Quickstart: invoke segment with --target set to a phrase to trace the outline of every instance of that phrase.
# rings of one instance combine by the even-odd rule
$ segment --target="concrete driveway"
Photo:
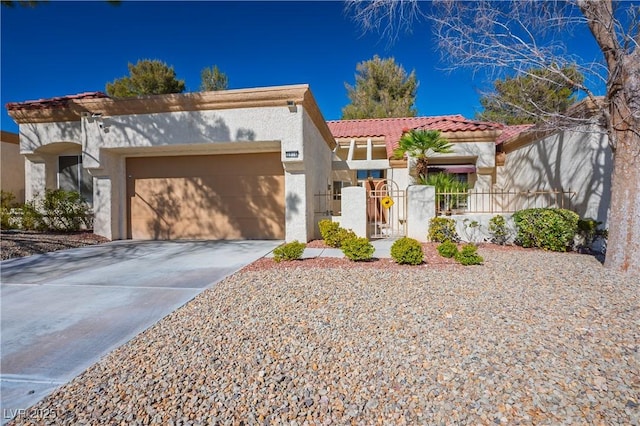
[[[279,245],[280,241],[194,241],[172,242],[142,241],[118,241],[102,245],[62,251],[1,262],[1,363],[0,374],[2,423],[34,404],[79,374],[112,350],[126,342],[220,280],[268,253]]]

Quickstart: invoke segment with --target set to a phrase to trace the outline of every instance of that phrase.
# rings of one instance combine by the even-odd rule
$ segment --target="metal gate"
[[[371,238],[392,238],[401,237],[406,235],[406,190],[400,190],[397,184],[393,181],[389,179],[373,179],[371,178],[364,182],[364,185],[367,190],[367,221]]]

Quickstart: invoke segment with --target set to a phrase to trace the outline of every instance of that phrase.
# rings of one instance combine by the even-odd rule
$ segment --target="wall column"
[[[341,228],[350,229],[359,237],[363,237],[368,238],[367,214],[366,210],[367,206],[366,191],[365,187],[356,186],[352,187],[347,187],[342,189],[342,205]]]
[[[426,242],[428,238],[429,222],[431,218],[435,216],[436,209],[435,202],[435,187],[423,185],[410,185],[407,190],[407,236],[415,239],[421,242]]]

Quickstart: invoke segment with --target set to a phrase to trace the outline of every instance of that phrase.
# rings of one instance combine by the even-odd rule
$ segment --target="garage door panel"
[[[136,239],[284,239],[284,174],[278,153],[267,154],[206,156],[194,158],[186,157],[160,157],[127,159],[127,173],[130,177],[129,190],[130,208],[129,236]],[[229,164],[236,164],[235,175],[197,175],[198,171],[209,174],[213,170],[226,170]],[[243,157],[245,161],[237,161]]]

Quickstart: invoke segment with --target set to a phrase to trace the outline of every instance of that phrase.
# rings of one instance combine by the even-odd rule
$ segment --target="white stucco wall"
[[[25,124],[20,124],[19,128],[20,134],[20,149],[23,154],[33,153],[39,148],[53,143],[64,142],[82,143],[82,133],[81,124],[79,121],[71,122],[41,123]]]
[[[301,107],[297,108],[302,111],[303,123],[304,155],[303,154],[304,166],[304,171],[306,178],[306,241],[316,238],[320,238],[319,231],[316,233],[316,224],[319,219],[314,216],[314,195],[318,193],[324,193],[330,190],[332,182],[332,152],[324,140],[318,128],[316,127],[308,113]],[[290,240],[289,235],[286,240]]]
[[[552,135],[507,153],[505,165],[498,168],[497,185],[502,188],[524,190],[574,190],[576,194],[565,207],[574,210],[582,217],[590,217],[603,222],[603,226],[606,227],[610,196],[612,164],[612,154],[608,144],[608,137],[595,129],[589,134],[589,128],[585,127],[580,131],[569,131]]]
[[[80,121],[21,125],[22,148],[30,157],[26,173],[29,184],[28,193],[34,195],[55,184],[58,152],[48,153],[47,146],[59,142],[74,142],[82,149],[83,165],[94,178],[94,232],[112,239],[126,238],[126,156],[139,156],[205,154],[237,152],[259,152],[262,142],[271,144],[279,143],[285,173],[286,239],[305,241],[314,238],[313,194],[326,187],[331,175],[331,151],[317,127],[302,106],[298,105],[294,112],[285,107],[262,107],[204,111],[187,111],[147,114],[125,115],[98,118],[84,117]],[[298,158],[285,159],[285,151],[298,151]]]

